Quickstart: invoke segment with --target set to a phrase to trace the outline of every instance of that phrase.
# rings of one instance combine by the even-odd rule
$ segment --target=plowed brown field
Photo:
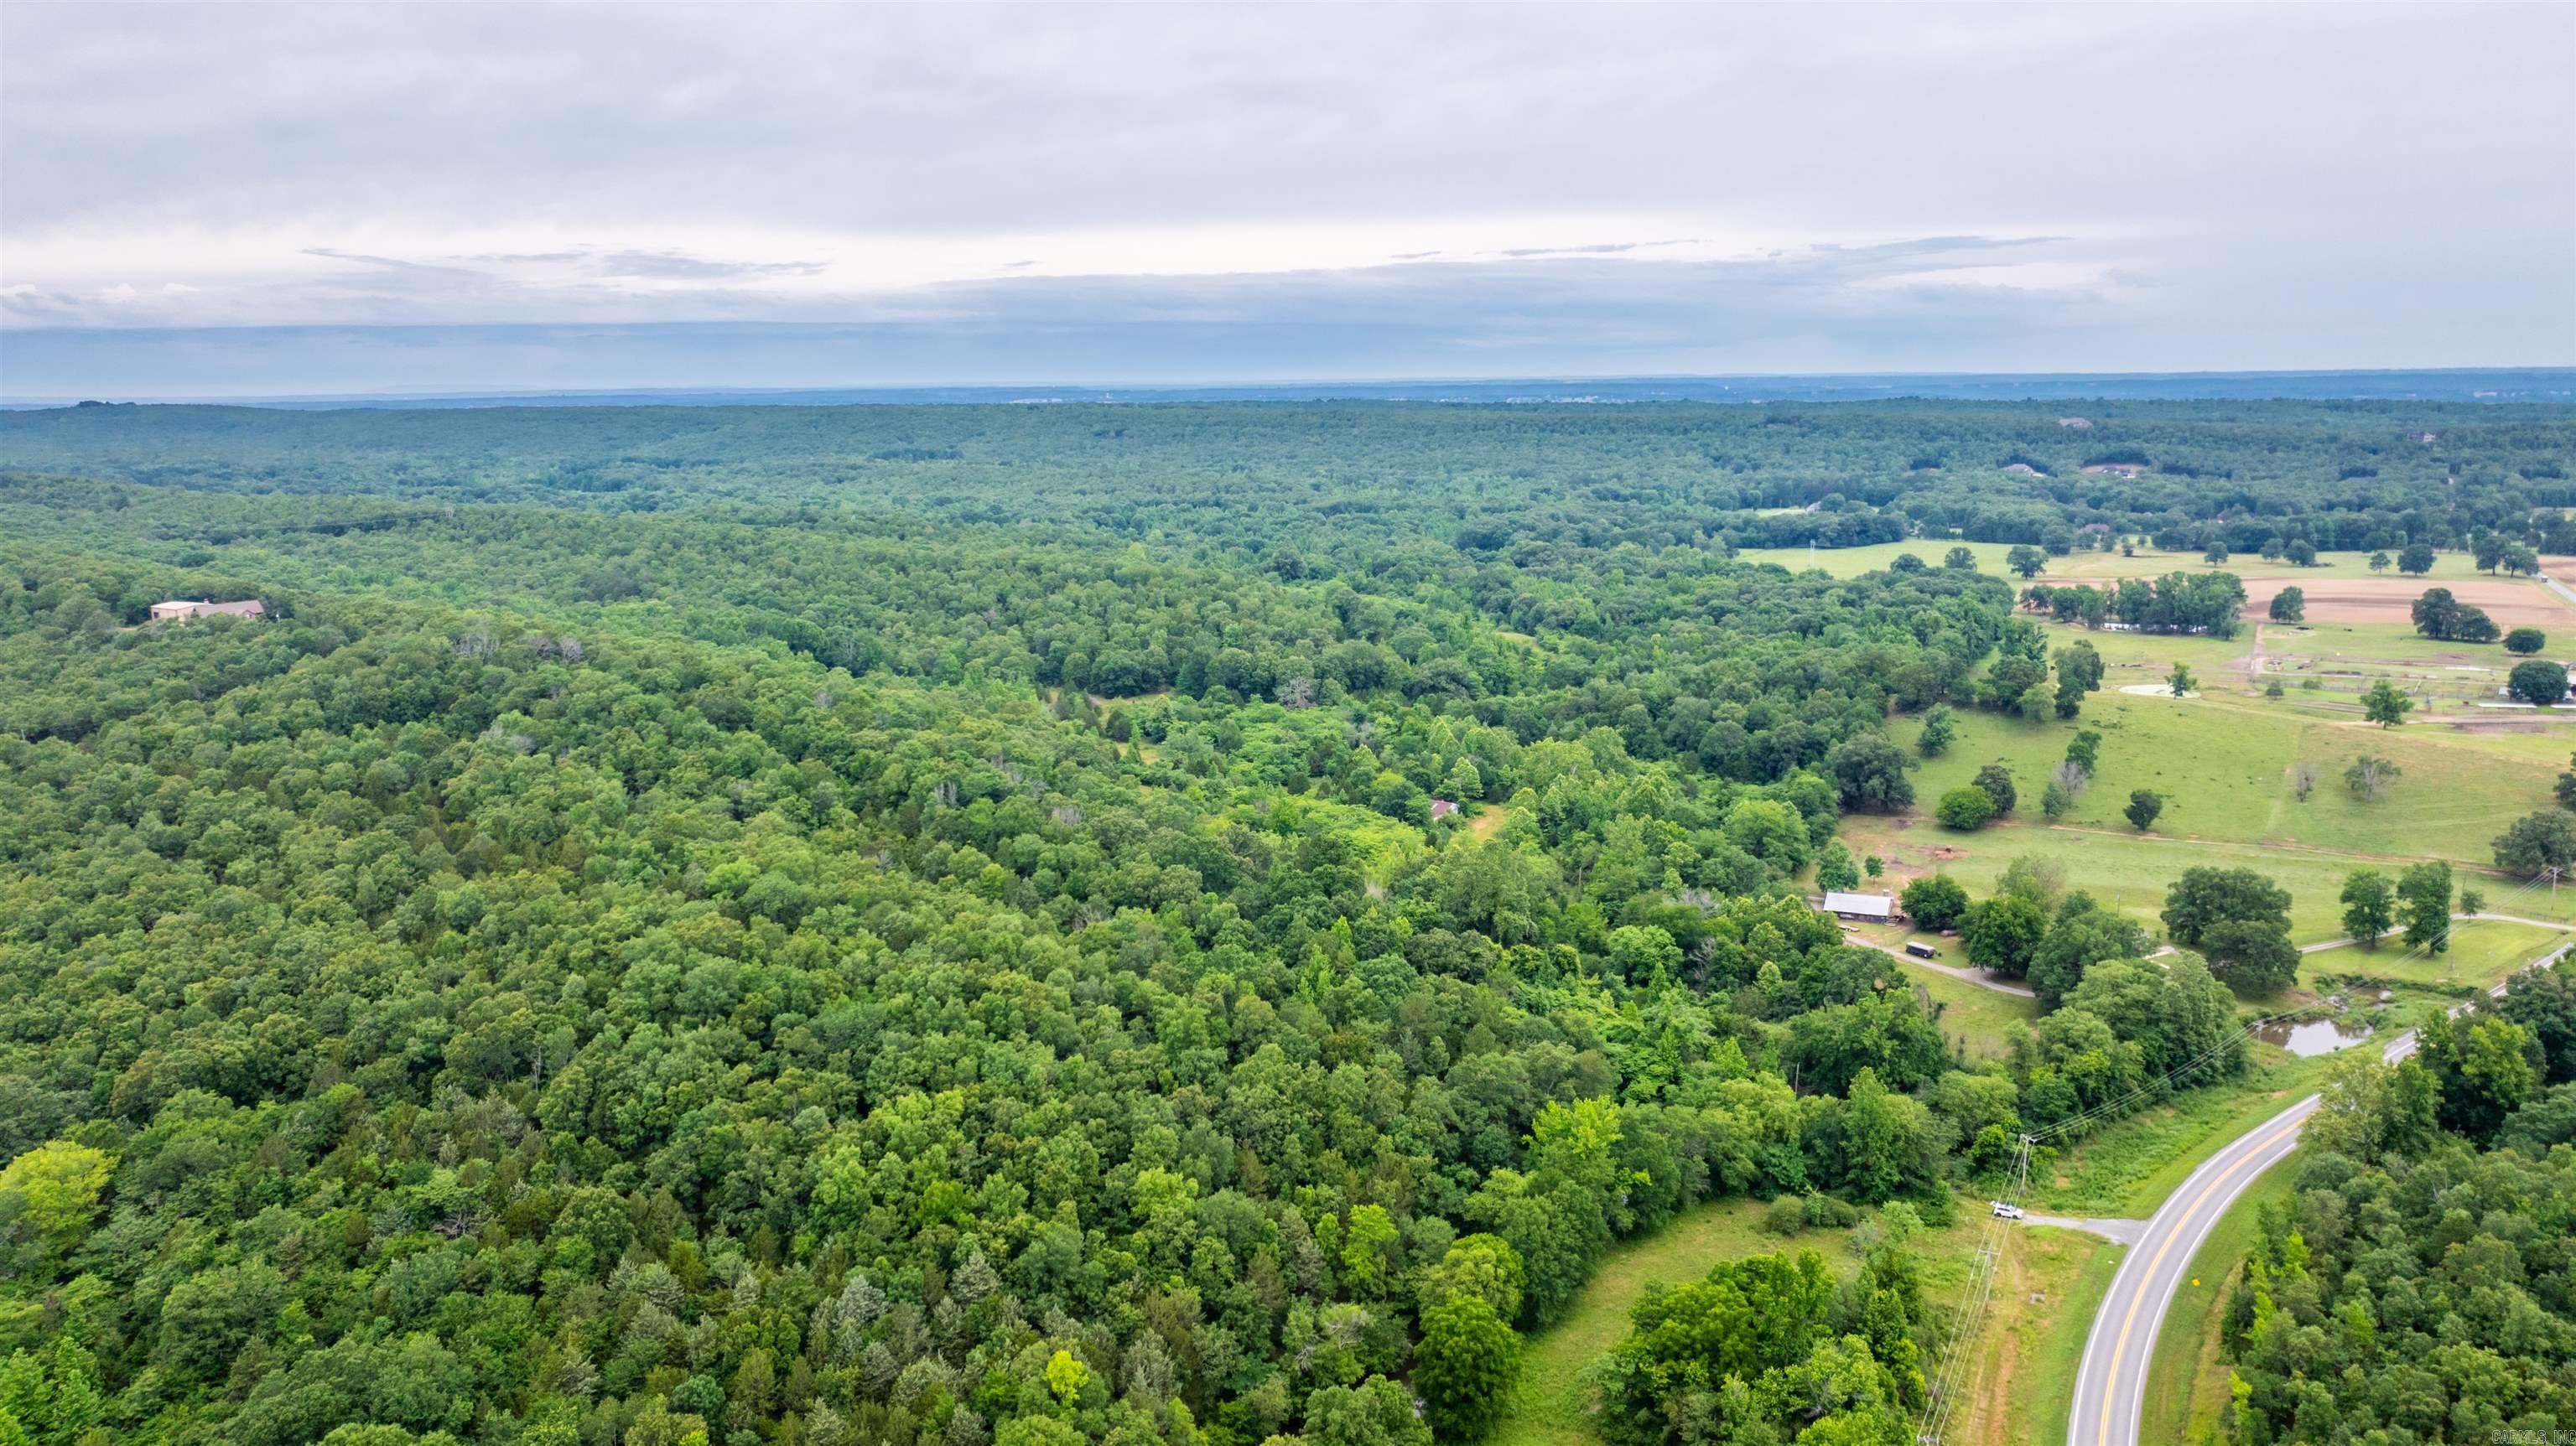
[[[2296,585],[2304,590],[2306,618],[2315,622],[2412,624],[2411,606],[2431,587],[2447,587],[2458,602],[2482,608],[2500,627],[2530,625],[2563,627],[2576,622],[2576,612],[2537,582],[2518,579],[2454,579],[2430,582],[2414,578],[2249,578],[2246,584],[2248,600],[2244,613],[2251,618],[2267,617],[2269,600],[2285,586]]]

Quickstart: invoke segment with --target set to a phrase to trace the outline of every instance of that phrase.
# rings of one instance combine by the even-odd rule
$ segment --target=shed
[[[1893,896],[1881,893],[1826,891],[1821,907],[1822,911],[1844,919],[1866,922],[1889,922],[1900,918]]]

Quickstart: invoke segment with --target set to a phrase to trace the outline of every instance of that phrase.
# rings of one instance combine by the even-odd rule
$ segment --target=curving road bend
[[[2092,1327],[2079,1370],[2069,1429],[2070,1446],[2137,1446],[2145,1385],[2156,1337],[2179,1282],[2212,1229],[2246,1187],[2295,1148],[2300,1127],[2320,1101],[2312,1094],[2216,1153],[2157,1210],[2122,1263]]]
[[[2154,1214],[2122,1263],[2092,1326],[2080,1366],[2069,1424],[2069,1446],[2139,1446],[2144,1391],[2156,1340],[2181,1278],[2221,1217],[2256,1179],[2295,1149],[2300,1127],[2321,1101],[2311,1094],[2212,1155]],[[2410,1031],[2389,1041],[2382,1053],[2392,1064],[2414,1053],[2415,1035]],[[2576,945],[2561,944],[2525,969],[2549,966]]]

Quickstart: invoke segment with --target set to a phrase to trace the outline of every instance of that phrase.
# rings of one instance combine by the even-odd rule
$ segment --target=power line
[[[1953,1316],[1950,1330],[1944,1335],[1932,1372],[1927,1375],[1924,1407],[1915,1435],[1920,1446],[1939,1446],[1956,1407],[1973,1353],[1970,1347],[1988,1302],[2027,1185],[2032,1136],[2021,1135],[2002,1199],[1990,1218]]]

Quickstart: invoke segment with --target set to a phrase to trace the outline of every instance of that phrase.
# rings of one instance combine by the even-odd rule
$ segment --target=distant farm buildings
[[[1892,922],[1901,918],[1894,897],[1888,894],[1835,891],[1826,891],[1820,910],[1845,920],[1874,923]]]
[[[203,618],[221,615],[251,618],[265,618],[264,603],[254,599],[228,602],[170,600],[153,604],[150,609],[150,621],[183,623]]]
[[[2082,416],[2057,418],[2057,423],[2060,427],[2073,430],[2090,430],[2094,425],[2092,421]]]

